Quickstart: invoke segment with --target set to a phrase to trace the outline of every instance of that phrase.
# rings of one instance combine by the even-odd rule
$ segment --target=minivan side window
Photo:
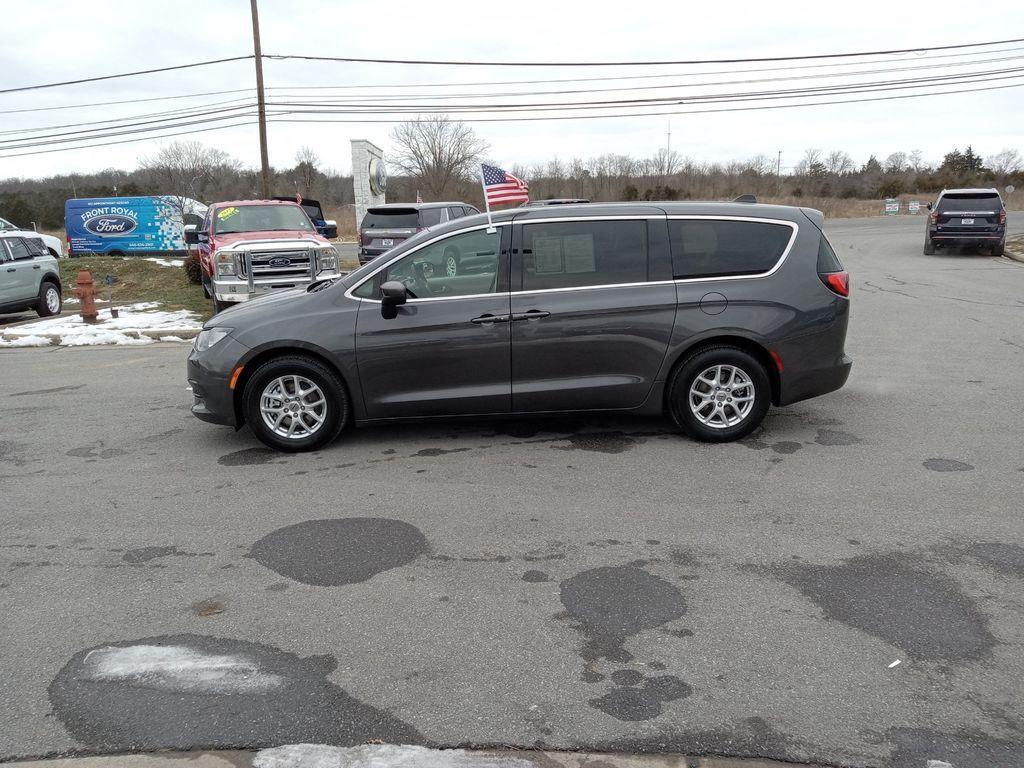
[[[410,298],[456,297],[497,292],[499,277],[501,230],[489,233],[483,228],[453,235],[414,251],[391,265],[376,277],[359,286],[353,294],[361,298],[379,298],[379,285],[389,281],[398,281],[406,285]]]
[[[724,219],[670,219],[668,223],[673,262],[674,278],[679,279],[761,274],[769,271],[779,262],[793,235],[794,229],[786,224]]]
[[[647,246],[647,224],[641,220],[618,221],[584,221],[523,224],[522,229],[522,268],[523,290],[527,291],[644,282],[648,279]]]
[[[464,209],[460,206],[453,206],[448,208],[449,218],[451,220],[463,217],[464,215]]]

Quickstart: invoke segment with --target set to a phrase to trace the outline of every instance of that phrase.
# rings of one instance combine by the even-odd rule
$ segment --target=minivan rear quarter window
[[[586,221],[527,224],[522,228],[523,276],[523,289],[527,291],[640,282],[648,280],[646,221],[625,221]]]
[[[434,226],[441,223],[443,213],[445,209],[441,208],[429,208],[420,210],[420,226],[427,227]]]
[[[679,279],[761,274],[769,271],[779,262],[793,235],[793,228],[785,224],[727,219],[673,219],[668,221],[675,279]]]

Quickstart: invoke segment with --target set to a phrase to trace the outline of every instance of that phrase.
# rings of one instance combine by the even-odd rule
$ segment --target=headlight
[[[317,254],[317,272],[338,270],[338,251],[332,246],[318,249]]]
[[[237,273],[235,255],[229,252],[216,253],[215,258],[216,276],[235,276]]]
[[[218,327],[216,328],[202,330],[196,337],[194,346],[196,351],[203,352],[210,348],[229,335],[233,329],[229,328]]]

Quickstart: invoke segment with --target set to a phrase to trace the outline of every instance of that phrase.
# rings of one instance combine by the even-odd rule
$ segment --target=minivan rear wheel
[[[671,384],[669,398],[669,411],[673,420],[680,429],[693,438],[707,442],[726,442],[739,439],[749,434],[759,426],[767,413],[771,399],[771,385],[765,368],[753,355],[739,348],[730,346],[704,347],[691,355],[677,368]]]
[[[335,373],[319,361],[306,357],[288,356],[272,359],[262,364],[247,381],[243,393],[243,404],[246,421],[257,438],[269,447],[286,452],[310,451],[321,447],[335,439],[348,420],[350,409],[350,402],[344,386]]]

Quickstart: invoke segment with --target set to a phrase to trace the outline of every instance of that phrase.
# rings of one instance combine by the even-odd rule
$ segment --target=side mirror
[[[397,307],[406,303],[408,297],[408,293],[405,285],[397,281],[389,281],[382,284],[381,289],[382,303],[381,310],[383,319],[394,319],[398,315]]]
[[[196,233],[196,225],[189,224],[184,226],[184,240],[186,244],[196,244],[198,240]]]
[[[929,211],[933,209],[933,204],[930,202],[929,201],[926,205],[926,207]]]
[[[336,239],[338,236],[338,230],[336,221],[332,220],[325,220],[323,231],[323,236],[329,239]]]

